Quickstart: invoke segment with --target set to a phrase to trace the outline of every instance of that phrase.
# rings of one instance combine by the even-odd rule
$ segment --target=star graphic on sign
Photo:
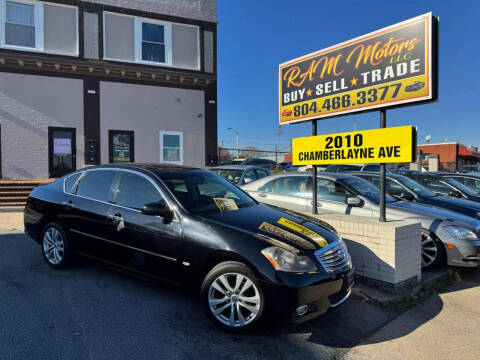
[[[312,95],[312,90],[310,89],[309,88],[306,92],[306,96],[309,97],[313,96]]]
[[[353,77],[351,81],[350,79],[351,86],[357,86],[357,81],[359,80],[355,77]]]

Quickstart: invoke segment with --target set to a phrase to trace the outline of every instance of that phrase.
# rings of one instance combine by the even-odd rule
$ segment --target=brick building
[[[450,143],[428,144],[419,145],[418,148],[421,152],[422,161],[426,163],[429,156],[435,155],[439,157],[440,166],[440,170],[445,170],[454,171],[459,169],[464,165],[480,163],[480,153],[477,148],[469,148],[466,146],[456,142],[448,142]]]
[[[88,165],[127,161],[166,163],[202,166],[215,162],[217,151],[217,112],[216,51],[217,25],[215,0],[81,0],[52,0],[45,2],[34,0],[0,0],[0,179],[24,179],[58,177],[72,170]]]

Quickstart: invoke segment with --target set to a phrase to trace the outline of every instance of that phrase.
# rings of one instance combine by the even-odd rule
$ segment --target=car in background
[[[463,165],[460,170],[459,172],[463,173],[476,172],[480,172],[480,165]]]
[[[472,173],[439,173],[439,177],[440,176],[451,178],[454,179],[459,182],[466,186],[475,192],[480,194],[480,174]]]
[[[229,165],[237,165],[241,164],[244,160],[245,159],[232,159],[234,160],[229,160],[221,161],[218,165],[218,166]]]
[[[216,325],[227,331],[244,331],[258,325],[267,313],[296,322],[306,321],[342,303],[349,297],[353,281],[352,263],[346,247],[333,228],[326,223],[258,203],[237,187],[211,171],[186,167],[142,164],[93,166],[73,172],[47,185],[36,187],[29,195],[24,213],[25,232],[40,244],[43,258],[50,267],[58,269],[72,265],[73,254],[81,254],[119,267],[184,285],[187,289],[200,294],[200,300],[207,317]]]
[[[418,174],[421,173],[417,170],[413,170],[401,168],[399,169],[391,169],[390,172],[396,174],[405,175],[414,174]]]
[[[354,164],[340,164],[338,165],[329,165],[325,168],[325,172],[337,173],[341,173],[349,171],[360,171],[362,167],[362,165]]]
[[[437,173],[433,173],[429,174],[412,174],[408,176],[413,179],[431,191],[438,195],[448,196],[467,199],[473,201],[480,202],[480,195],[455,179],[451,177],[441,175]]]
[[[267,159],[255,158],[249,158],[242,161],[241,165],[260,166],[267,169],[272,170],[277,168],[277,164],[275,161]]]
[[[282,168],[283,171],[288,172],[293,172],[298,171],[299,166],[296,166],[292,164],[292,161],[290,161],[286,163],[285,164]]]
[[[361,167],[360,171],[365,172],[380,172],[380,164],[366,164]],[[387,173],[391,171],[387,168],[385,168],[385,169]],[[355,171],[354,169],[353,171]]]
[[[434,267],[443,263],[445,259],[449,265],[469,267],[477,267],[480,263],[480,220],[454,212],[430,206],[406,201],[402,201],[387,195],[386,200],[386,214],[388,220],[404,220],[409,219],[421,223],[421,256],[423,268]],[[359,177],[348,174],[336,173],[320,173],[317,178],[317,204],[319,212],[334,213],[379,218],[380,191],[369,182]],[[292,173],[271,176],[241,187],[254,198],[261,202],[299,212],[312,212],[312,177],[301,173]]]
[[[271,175],[270,171],[262,167],[257,166],[237,165],[231,165],[227,166],[218,166],[209,169],[212,171],[233,183],[238,186],[249,183],[267,176]]]
[[[480,204],[476,202],[469,200],[446,196],[438,195],[429,190],[421,184],[409,177],[396,174],[386,174],[386,190],[388,194],[400,199],[433,206],[456,212],[476,219],[480,219]],[[352,175],[359,176],[373,184],[378,188],[380,185],[380,177],[378,173],[349,173]]]

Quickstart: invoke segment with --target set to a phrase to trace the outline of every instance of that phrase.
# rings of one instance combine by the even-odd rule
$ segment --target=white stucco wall
[[[101,163],[109,162],[108,135],[108,130],[134,130],[135,162],[146,162],[159,163],[160,159],[159,138],[159,131],[180,131],[184,133],[183,139],[184,151],[184,165],[203,167],[205,163],[205,125],[204,92],[200,90],[192,90],[133,84],[106,82],[100,82]]]

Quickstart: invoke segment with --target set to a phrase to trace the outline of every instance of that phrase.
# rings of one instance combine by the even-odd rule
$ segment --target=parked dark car
[[[440,176],[446,177],[454,179],[459,182],[466,186],[472,190],[477,193],[480,193],[480,174],[474,173],[441,173]]]
[[[350,171],[360,171],[362,167],[362,165],[348,164],[343,164],[341,165],[330,165],[326,167],[325,172],[340,173],[342,173]]]
[[[284,316],[295,322],[305,321],[323,313],[330,307],[339,305],[348,298],[352,284],[352,264],[346,247],[333,228],[324,222],[269,206],[260,204],[234,185],[211,171],[186,167],[139,164],[123,164],[92,167],[74,172],[46,185],[35,188],[28,198],[24,214],[25,232],[40,244],[44,259],[53,269],[69,266],[75,252],[120,267],[185,285],[191,290],[199,289],[201,302],[208,318],[221,328],[233,331],[245,330],[258,324],[268,312],[278,317]]]
[[[403,175],[416,174],[420,173],[420,172],[416,170],[413,170],[401,168],[399,169],[394,169],[390,170],[391,173]]]
[[[366,164],[361,167],[360,171],[365,172],[380,172],[380,164]],[[387,173],[391,171],[387,168],[385,169]]]
[[[408,176],[424,186],[431,191],[438,195],[448,196],[467,199],[475,201],[480,203],[480,195],[455,179],[449,176],[444,176],[438,173],[433,173],[429,174],[412,174],[408,175]]]
[[[480,204],[474,201],[438,195],[432,192],[411,178],[401,175],[391,173],[386,175],[386,190],[388,194],[401,199],[434,206],[446,209],[466,215],[476,219],[480,219]],[[373,173],[355,172],[350,175],[359,176],[379,187],[380,183],[380,178],[378,173]]]
[[[220,166],[209,169],[212,171],[233,183],[239,186],[262,178],[271,175],[271,173],[269,170],[259,166],[237,165],[232,165],[228,166]]]
[[[460,172],[463,173],[476,172],[480,172],[480,165],[465,165],[461,167]]]
[[[277,167],[277,163],[275,161],[266,159],[256,158],[249,158],[244,160],[241,164],[241,165],[260,166],[271,170],[276,168]]]

